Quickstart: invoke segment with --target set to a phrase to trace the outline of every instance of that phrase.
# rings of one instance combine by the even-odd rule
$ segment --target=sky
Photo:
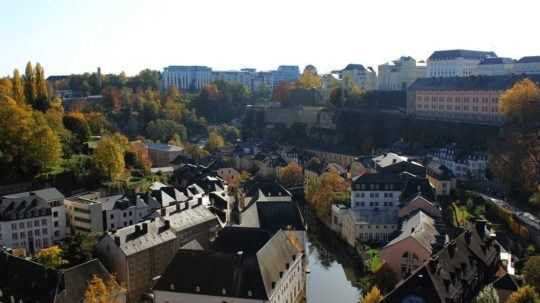
[[[99,65],[104,73],[117,73],[124,71],[131,76],[146,68],[160,70],[169,65],[205,65],[217,70],[231,70],[249,67],[265,70],[275,69],[279,65],[315,65],[320,72],[328,72],[355,63],[373,67],[405,55],[424,61],[434,50],[457,49],[494,50],[499,56],[518,58],[529,55],[540,55],[539,22],[540,0],[323,0],[147,0],[0,0],[0,76],[10,75],[15,67],[23,71],[27,61],[40,62],[48,75],[94,72]]]

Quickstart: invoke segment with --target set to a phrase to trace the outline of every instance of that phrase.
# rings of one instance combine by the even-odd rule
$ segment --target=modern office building
[[[408,57],[400,57],[399,59],[378,66],[378,78],[377,83],[378,90],[387,91],[405,91],[416,79],[425,77],[426,71],[426,66],[423,61],[417,62],[414,58],[406,56]]]
[[[462,50],[444,50],[440,51],[436,51],[427,59],[427,77],[447,78],[448,77],[464,77],[473,75],[473,72],[481,61],[487,58],[496,58],[497,56],[494,52],[486,51]]]
[[[164,88],[169,88],[167,87],[175,85],[178,89],[185,90],[198,90],[204,87],[212,82],[212,69],[208,67],[204,66],[170,66],[165,68],[162,74],[162,79]]]

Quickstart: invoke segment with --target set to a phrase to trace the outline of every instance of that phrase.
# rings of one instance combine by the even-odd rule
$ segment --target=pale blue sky
[[[315,65],[322,72],[344,67],[347,63],[358,63],[374,67],[403,55],[409,55],[419,59],[426,59],[433,50],[461,48],[496,51],[498,55],[518,58],[527,55],[540,55],[539,22],[540,0],[516,0],[512,1],[492,0],[301,0],[152,0],[96,0],[92,1],[72,0],[0,0],[0,76],[10,74],[15,66],[21,70],[28,60],[42,62],[48,75],[90,72],[101,66],[104,73],[125,71],[131,75],[144,68],[161,69],[168,65],[207,65],[217,69],[238,69],[244,67],[253,67],[264,70],[276,68],[279,64]]]

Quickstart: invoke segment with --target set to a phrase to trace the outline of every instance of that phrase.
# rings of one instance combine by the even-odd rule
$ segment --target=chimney
[[[115,236],[114,239],[115,244],[118,246],[122,245],[121,244],[121,241],[119,236]]]
[[[466,230],[468,231],[465,231],[465,233],[464,237],[467,244],[470,245],[472,236],[472,232],[470,230]]]
[[[180,212],[181,210],[179,201],[176,205],[176,212]]]
[[[162,208],[161,209],[161,217],[165,217],[166,215],[166,208],[164,207]]]
[[[141,226],[139,225],[135,225],[135,232],[137,235],[141,233]]]
[[[483,219],[477,219],[475,223],[475,226],[477,231],[479,235],[482,239],[484,238],[486,233],[486,229],[487,221]]]
[[[453,258],[455,254],[456,247],[456,243],[455,240],[453,240],[449,243],[448,247],[448,251],[451,258]]]
[[[171,229],[170,228],[170,221],[168,220],[164,220],[164,224],[165,230]]]
[[[432,273],[435,273],[438,266],[438,261],[439,263],[438,256],[435,256],[430,259],[428,264],[429,268]]]
[[[142,223],[142,233],[145,234],[148,232],[148,223],[144,222],[146,223]]]

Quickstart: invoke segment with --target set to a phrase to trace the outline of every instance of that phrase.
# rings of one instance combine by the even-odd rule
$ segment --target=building
[[[113,232],[108,232],[101,238],[96,247],[97,254],[106,267],[112,272],[116,273],[118,279],[127,289],[128,302],[137,302],[143,293],[153,286],[155,277],[161,275],[180,247],[193,240],[197,240],[201,245],[206,246],[218,226],[217,218],[206,208],[200,203],[191,204],[186,201],[179,206],[174,214],[149,220],[119,229]]]
[[[448,168],[446,166],[435,161],[430,161],[427,166],[427,177],[430,183],[435,189],[437,196],[449,196],[452,190],[456,189],[456,178],[453,172]]]
[[[299,67],[295,65],[280,65],[276,71],[272,71],[272,78],[273,83],[272,87],[276,87],[280,82],[292,82],[298,80],[300,73]]]
[[[403,202],[398,212],[399,218],[406,218],[419,211],[421,211],[426,214],[435,219],[442,218],[442,213],[440,207],[429,199],[425,197],[421,194],[418,194],[414,196]]]
[[[414,58],[406,56],[408,57],[402,57],[389,63],[387,63],[378,66],[378,77],[377,84],[378,90],[387,91],[405,91],[416,79],[425,77],[426,73],[426,65],[422,60],[419,65]]]
[[[105,281],[109,280],[111,276],[101,263],[96,259],[87,262],[64,270],[58,270],[46,267],[38,263],[14,256],[8,251],[4,250],[0,250],[0,267],[2,270],[0,277],[0,302],[39,302],[50,303],[54,302],[61,303],[82,303],[84,298],[84,294],[90,281],[94,275]],[[121,303],[125,302],[125,294],[121,292],[117,294],[116,302]]]
[[[380,254],[381,258],[389,268],[395,273],[396,277],[405,278],[422,265],[426,261],[430,258],[432,254],[442,247],[446,241],[446,236],[438,227],[435,220],[427,214],[420,210],[403,222],[400,234],[385,245]]]
[[[164,88],[166,89],[171,86],[174,86],[179,89],[184,90],[199,90],[209,84],[213,81],[212,74],[212,69],[208,67],[204,66],[170,66],[164,68],[162,75],[162,80]]]
[[[372,210],[362,211],[353,209],[349,209],[337,220],[342,223],[340,236],[351,246],[355,247],[362,242],[373,242],[384,243],[392,239],[393,236],[399,227],[397,213],[397,212],[376,211]]]
[[[269,239],[268,233],[255,229],[238,228],[227,231],[227,240],[220,240],[221,234],[217,237],[216,242],[220,243],[208,251],[180,249],[157,282],[153,290],[156,303],[183,302],[208,303],[239,302],[243,303],[268,302],[277,303],[300,302],[305,299],[306,280],[305,255],[305,249],[294,235],[289,232],[280,230]]]
[[[535,74],[540,74],[540,56],[528,56],[520,59],[515,62],[514,67],[514,73],[517,74],[526,74],[530,75]]]
[[[389,293],[383,298],[382,303],[429,303],[464,302],[472,302],[480,290],[497,278],[496,274],[501,268],[500,256],[501,248],[495,239],[495,234],[486,228],[486,221],[477,221],[474,227],[462,233],[420,266],[412,272],[410,276],[400,283]]]
[[[366,69],[363,65],[359,64],[349,64],[342,70],[337,72],[341,80],[350,79],[351,82],[356,85],[363,90],[369,91],[377,89],[377,76],[375,71],[370,67]]]
[[[488,164],[488,156],[486,152],[470,152],[459,148],[454,144],[431,151],[428,155],[434,162],[444,166],[449,169],[454,176],[459,180],[470,180],[468,179],[483,180],[486,178],[486,171]],[[432,166],[436,166],[436,164],[432,164]]]
[[[479,63],[486,58],[493,58],[498,56],[494,52],[467,50],[461,50],[448,50],[436,51],[427,59],[427,72],[426,77],[431,78],[464,77],[471,76]]]
[[[477,66],[472,70],[472,75],[477,76],[487,76],[508,75],[514,73],[515,62],[512,58],[492,57],[488,57],[481,60]]]
[[[183,154],[183,148],[181,147],[169,144],[153,143],[146,143],[145,145],[150,157],[151,162],[153,167],[165,167],[170,166],[172,161],[176,159],[179,156]]]
[[[500,96],[517,82],[526,77],[536,82],[540,82],[540,75],[505,75],[499,76],[424,78],[419,79],[410,86],[407,92],[407,113],[421,119],[439,120],[480,124],[501,124],[504,120],[500,102]]]
[[[66,230],[66,216],[64,206],[64,197],[59,191],[54,188],[45,189],[15,194],[6,195],[1,198],[0,205],[0,246],[4,246],[10,248],[23,248],[28,252],[33,253],[39,249],[51,246],[52,244],[65,238]]]

